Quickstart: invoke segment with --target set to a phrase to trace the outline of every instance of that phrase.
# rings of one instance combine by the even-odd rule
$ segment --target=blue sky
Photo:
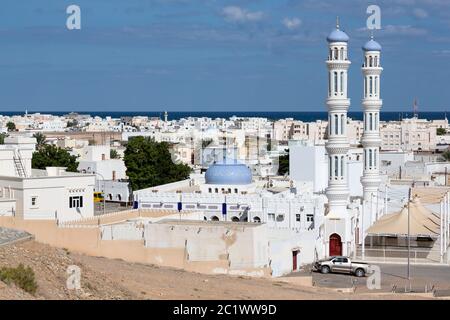
[[[59,0],[2,0],[0,15],[0,111],[38,110],[53,111],[161,111],[325,111],[326,81],[326,36],[335,25],[336,14],[340,16],[341,26],[350,36],[350,58],[353,63],[350,70],[349,86],[352,112],[361,110],[362,80],[360,68],[362,60],[361,47],[369,37],[365,28],[367,16],[366,9],[369,4],[378,4],[382,11],[382,30],[374,34],[383,47],[382,97],[385,111],[410,111],[413,99],[417,96],[420,111],[442,111],[450,106],[450,0],[389,0],[375,1],[353,0],[344,1],[326,0]],[[66,7],[71,4],[80,5],[82,12],[82,30],[66,30]]]

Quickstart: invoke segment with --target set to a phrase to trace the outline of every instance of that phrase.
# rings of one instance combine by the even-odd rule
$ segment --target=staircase
[[[27,176],[24,165],[23,164],[22,159],[19,152],[20,151],[14,150],[14,154],[13,159],[17,174],[20,176],[18,177],[25,177]]]

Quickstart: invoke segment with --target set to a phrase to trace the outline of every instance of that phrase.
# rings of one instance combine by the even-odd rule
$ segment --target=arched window
[[[369,113],[369,127],[371,132],[373,129],[373,114],[371,113]]]
[[[343,88],[344,86],[343,87],[344,81],[344,72],[341,72],[340,75],[340,91],[342,95],[344,92]]]
[[[344,176],[344,156],[341,156],[341,178],[345,177]]]
[[[374,84],[374,88],[375,87],[373,91],[374,94],[377,95],[377,91],[378,93],[377,88],[377,83],[378,77],[374,77],[374,82],[373,80]]]
[[[334,175],[335,179],[338,177],[339,173],[339,161],[337,156],[335,156],[335,162]]]
[[[341,134],[345,134],[345,121],[344,116],[345,115],[341,114]]]
[[[364,149],[364,166],[366,170],[367,168],[367,164],[368,160],[367,153],[367,149]]]
[[[335,120],[334,128],[335,130],[335,134],[338,135],[339,133],[339,120],[338,115],[335,114],[334,116]]]
[[[332,157],[329,157],[329,177],[331,180],[332,174]]]
[[[377,113],[375,113],[375,130],[378,130],[379,124],[379,114]]]
[[[374,66],[377,67],[378,67],[378,58],[376,55],[374,58]]]
[[[335,48],[334,51],[334,60],[338,60],[338,48]]]
[[[328,93],[330,97],[331,95],[331,85],[332,87],[331,83],[332,79],[331,73],[329,73],[329,78],[328,89]]]
[[[374,167],[378,166],[377,165],[377,149],[374,149]]]
[[[369,93],[371,97],[373,93],[373,78],[371,75],[369,78],[370,84],[369,89]]]
[[[328,118],[328,132],[330,136],[332,132],[332,120],[330,115]]]
[[[369,66],[372,67],[373,65],[373,58],[371,55],[369,58],[370,63],[369,61]]]
[[[372,149],[369,149],[369,168],[371,168],[373,163],[373,157],[372,152],[373,154]]]
[[[334,72],[334,94],[336,95],[338,91],[338,73],[336,72]]]
[[[365,76],[364,81],[364,96],[367,97],[367,79]]]

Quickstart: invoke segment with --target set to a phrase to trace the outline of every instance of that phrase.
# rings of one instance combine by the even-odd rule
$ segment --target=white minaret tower
[[[381,47],[379,43],[374,40],[372,35],[371,38],[363,47],[364,55],[364,63],[362,67],[362,71],[364,78],[364,97],[362,101],[364,112],[364,130],[362,139],[362,143],[364,150],[364,172],[361,181],[363,187],[364,201],[374,201],[381,181],[379,173],[379,151],[381,143],[379,124],[379,118],[382,101],[380,98],[380,77],[383,69],[380,63]]]
[[[329,54],[326,62],[328,70],[328,98],[326,102],[328,109],[328,141],[326,145],[326,149],[328,154],[329,168],[329,177],[328,186],[326,193],[329,203],[328,217],[339,218],[345,218],[349,212],[347,210],[349,194],[347,172],[347,155],[349,148],[349,144],[347,134],[347,113],[350,103],[347,94],[348,70],[351,63],[348,58],[348,42],[349,38],[346,33],[339,29],[339,21],[337,21],[336,29],[331,32],[327,39],[329,47]]]
[[[328,156],[329,168],[328,174],[329,178],[326,193],[328,200],[328,209],[325,214],[324,224],[320,231],[323,242],[323,249],[322,256],[329,256],[350,255],[353,245],[351,210],[349,210],[349,196],[347,164],[349,145],[347,134],[347,113],[350,103],[347,93],[348,70],[351,63],[348,58],[348,44],[349,38],[346,33],[340,30],[338,21],[335,29],[327,37],[329,54],[326,62],[328,70],[328,97],[326,101],[328,109],[328,140],[326,146]]]

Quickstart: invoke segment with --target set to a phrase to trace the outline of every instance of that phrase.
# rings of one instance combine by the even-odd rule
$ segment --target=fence
[[[378,261],[383,262],[390,262],[398,260],[405,261],[408,257],[408,249],[380,248],[376,249],[365,249],[365,259],[373,258]],[[436,250],[411,248],[409,252],[410,261],[413,263],[440,263],[440,252]],[[356,252],[358,257],[362,257],[362,251],[359,247]]]

